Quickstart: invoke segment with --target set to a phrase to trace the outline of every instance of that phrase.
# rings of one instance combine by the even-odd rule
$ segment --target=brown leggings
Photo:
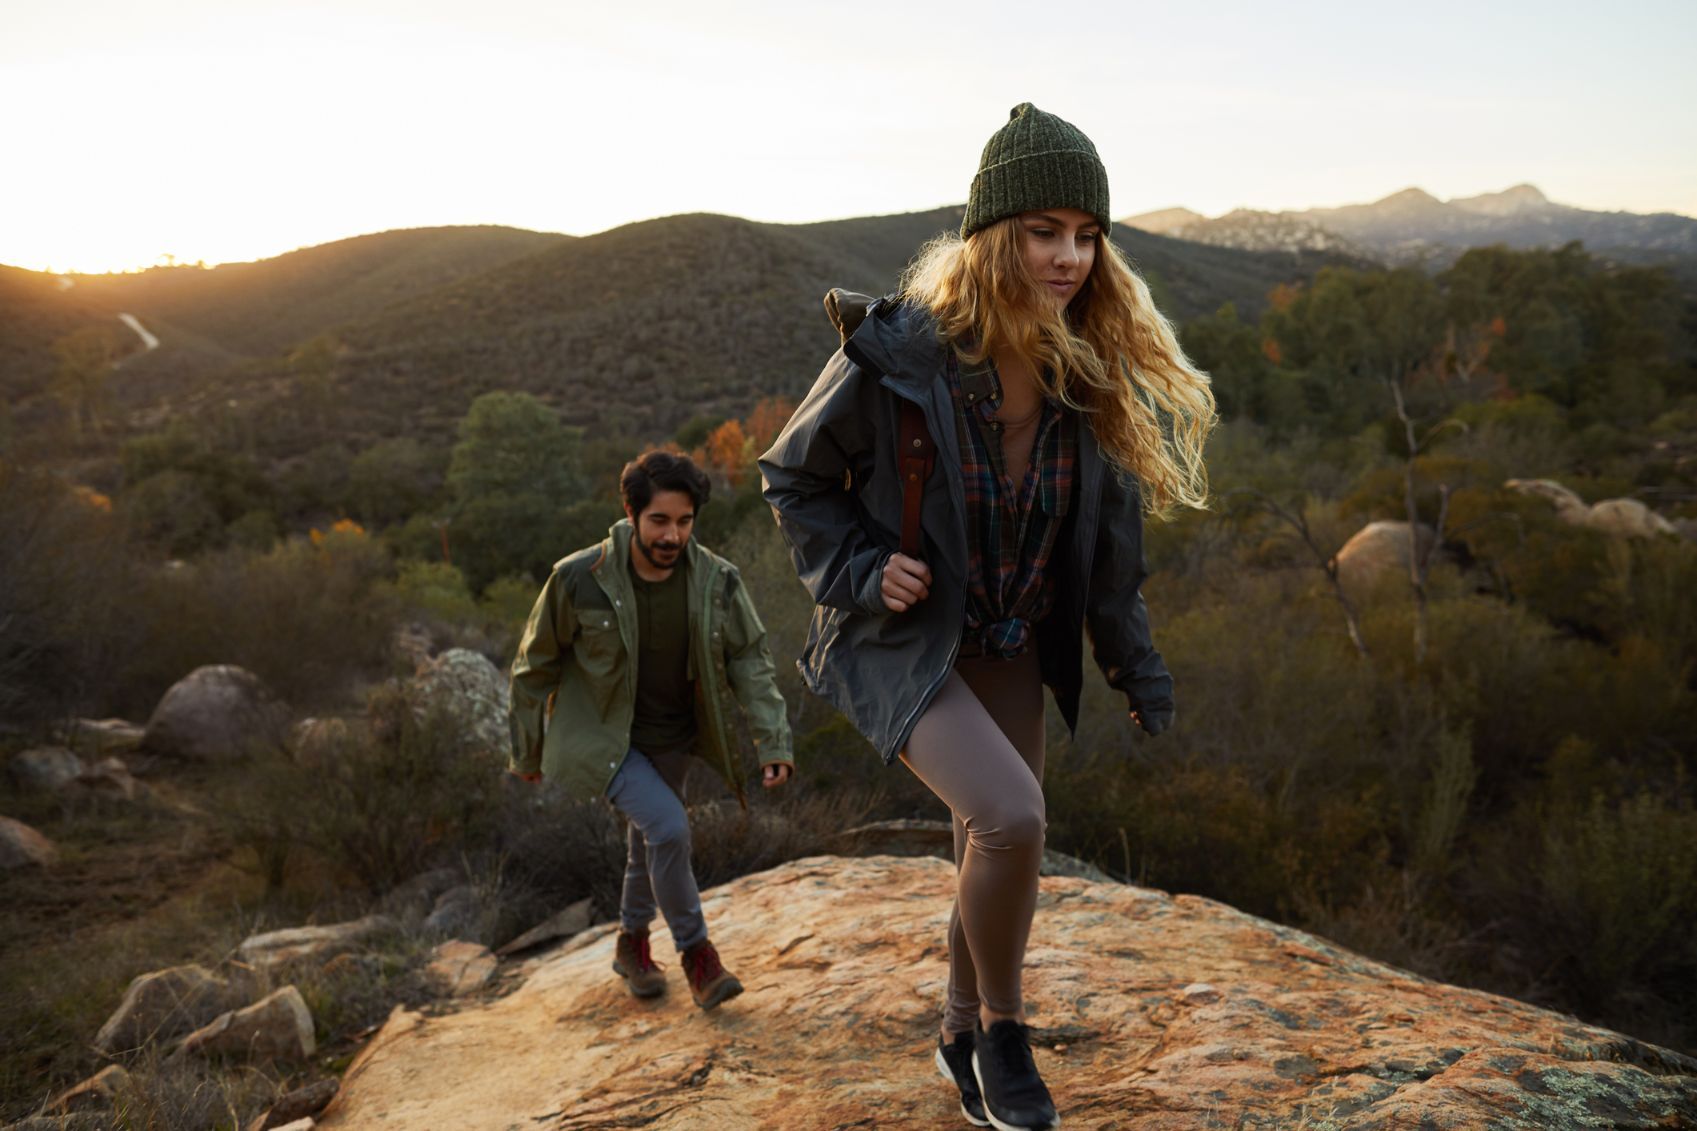
[[[1046,820],[1042,786],[1045,735],[1043,690],[1034,649],[1011,661],[962,657],[916,726],[902,755],[905,764],[952,810],[958,879],[956,900],[949,926],[950,974],[943,1026],[949,1034],[972,1030],[981,1004],[994,1012],[1016,1015],[1021,1013],[1021,972],[1035,906]]]

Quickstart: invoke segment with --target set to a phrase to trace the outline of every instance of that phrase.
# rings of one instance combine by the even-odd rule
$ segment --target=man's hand
[[[785,784],[791,778],[793,768],[791,764],[786,762],[773,762],[763,765],[762,782],[763,786],[768,789]]]
[[[883,570],[881,593],[888,609],[894,612],[903,612],[928,596],[932,575],[927,564],[896,551],[889,557]]]
[[[524,782],[534,784],[540,783],[544,778],[541,772],[522,773],[514,770],[508,770],[510,775]]]

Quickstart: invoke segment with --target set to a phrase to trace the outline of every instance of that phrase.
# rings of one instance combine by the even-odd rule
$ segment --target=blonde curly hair
[[[1094,264],[1083,286],[1063,313],[1025,265],[1019,216],[1001,219],[965,238],[949,233],[929,241],[903,275],[901,293],[933,313],[942,336],[973,362],[1007,351],[1030,361],[1046,394],[1084,414],[1110,462],[1139,481],[1145,510],[1166,515],[1175,505],[1206,509],[1209,491],[1202,450],[1218,416],[1209,378],[1186,358],[1170,322],[1156,309],[1147,286],[1104,232],[1098,239]]]

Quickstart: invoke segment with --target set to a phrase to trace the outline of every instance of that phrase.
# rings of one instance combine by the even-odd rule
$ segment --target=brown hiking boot
[[[655,997],[666,992],[666,981],[661,969],[651,956],[649,934],[645,931],[635,934],[619,931],[612,969],[625,979],[632,995],[641,998]]]
[[[704,1010],[710,1010],[744,991],[741,983],[723,967],[716,951],[710,942],[704,941],[682,953],[682,963],[696,1004]]]

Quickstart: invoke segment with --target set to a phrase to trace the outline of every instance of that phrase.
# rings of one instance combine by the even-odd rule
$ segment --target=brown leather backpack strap
[[[901,409],[898,462],[902,479],[903,507],[900,551],[905,555],[917,559],[923,559],[923,540],[921,528],[921,517],[924,485],[935,465],[936,445],[927,428],[923,412],[919,404],[900,397]]]

